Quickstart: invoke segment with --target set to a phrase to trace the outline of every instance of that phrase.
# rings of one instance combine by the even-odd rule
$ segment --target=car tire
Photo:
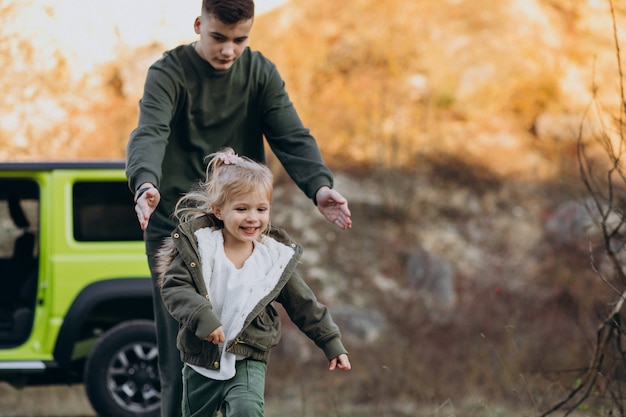
[[[159,417],[161,401],[155,326],[153,322],[145,320],[132,320],[117,325],[103,334],[94,345],[86,361],[84,376],[85,387],[90,403],[100,417]]]

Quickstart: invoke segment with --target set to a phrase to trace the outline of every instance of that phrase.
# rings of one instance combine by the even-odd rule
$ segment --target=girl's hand
[[[206,337],[205,340],[213,343],[214,344],[223,343],[225,340],[225,335],[222,326],[220,326]]]
[[[331,360],[331,361],[329,365],[329,370],[332,371],[336,369],[347,371],[351,369],[351,365],[347,354],[342,354],[337,357]]]

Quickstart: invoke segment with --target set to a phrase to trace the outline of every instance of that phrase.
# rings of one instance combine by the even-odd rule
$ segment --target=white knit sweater
[[[260,301],[275,287],[294,252],[292,248],[266,236],[256,243],[252,253],[240,270],[225,255],[222,231],[208,228],[196,230],[203,275],[215,315],[220,319],[225,333],[225,342],[219,346],[222,353],[220,370],[216,370],[190,365],[195,371],[209,378],[219,380],[227,380],[235,376],[235,363],[237,359],[235,355],[225,351],[225,347],[239,334],[247,317]]]

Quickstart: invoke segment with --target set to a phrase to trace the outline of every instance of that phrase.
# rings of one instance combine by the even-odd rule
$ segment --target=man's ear
[[[200,18],[199,16],[195,18],[194,25],[194,30],[196,34],[200,34],[201,33],[200,28],[201,30],[201,16]]]

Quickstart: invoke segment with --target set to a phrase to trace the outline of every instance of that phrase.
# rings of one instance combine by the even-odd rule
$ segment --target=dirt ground
[[[87,399],[83,385],[67,386],[30,387],[18,390],[5,383],[0,383],[0,416],[5,417],[90,417],[96,416]]]

